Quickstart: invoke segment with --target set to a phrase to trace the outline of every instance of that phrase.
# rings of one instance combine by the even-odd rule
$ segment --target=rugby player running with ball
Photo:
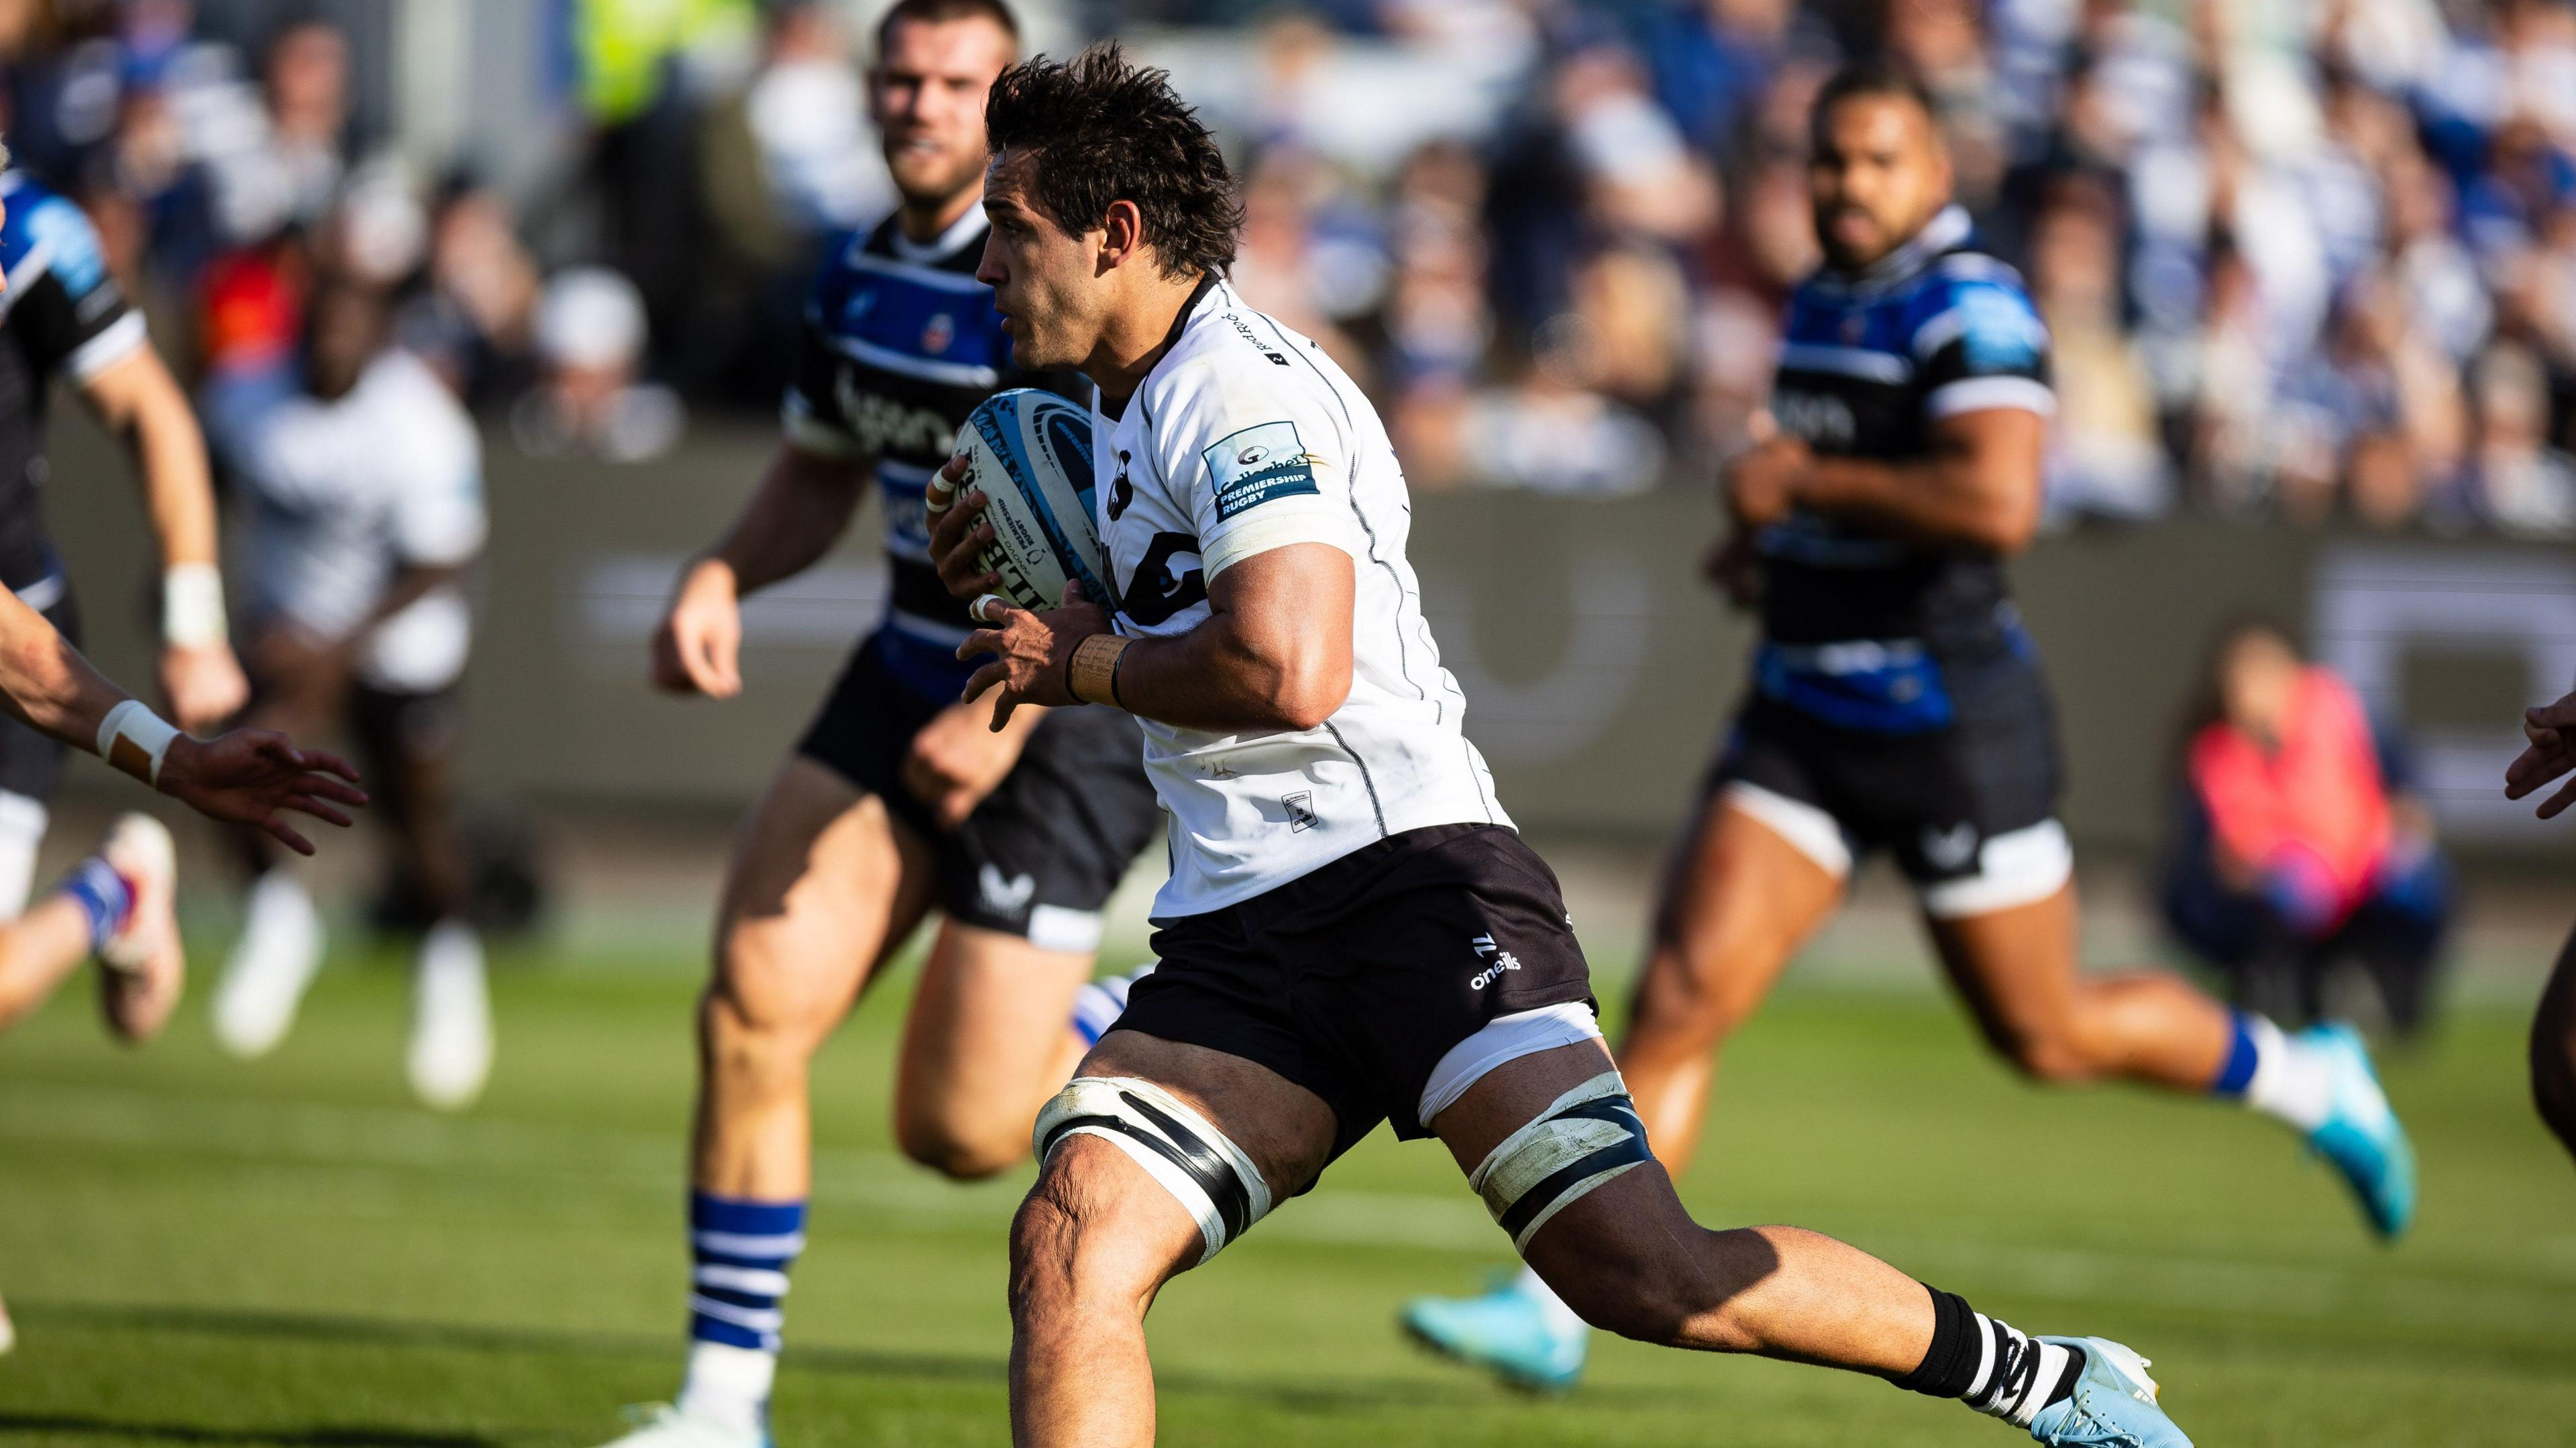
[[[1885,848],[1912,882],[1939,957],[1991,1045],[2030,1078],[2059,1085],[2110,1078],[2235,1100],[2290,1125],[2335,1166],[2381,1237],[2402,1235],[2415,1209],[2414,1159],[2355,1032],[2333,1024],[2291,1036],[2160,971],[2087,976],[2080,969],[2071,849],[2055,814],[2059,785],[2054,713],[2034,650],[2010,602],[2001,559],[2028,543],[2039,517],[2049,390],[2047,333],[2013,270],[1981,250],[1951,192],[1951,167],[1928,99],[1902,72],[1863,63],[1829,80],[1814,108],[1808,177],[1824,267],[1792,296],[1771,407],[1778,433],[1733,461],[1721,491],[1734,528],[1711,562],[1719,583],[1763,615],[1752,687],[1712,771],[1697,823],[1673,865],[1618,1061],[1667,1168],[1684,1171],[1699,1138],[1719,1045],[1757,1008],[1799,947],[1837,906],[1858,853]],[[1563,1388],[1581,1372],[1587,1337],[1581,1321],[1534,1273],[1483,1297],[1409,1303],[1404,1324],[1420,1339],[1526,1387]]]
[[[995,730],[992,701],[960,702],[971,668],[955,656],[972,625],[929,564],[924,492],[972,410],[999,388],[1042,381],[1012,357],[987,287],[973,275],[984,244],[985,90],[1017,53],[1017,22],[999,0],[900,0],[881,18],[868,96],[901,206],[882,225],[837,247],[816,278],[776,456],[730,531],[683,572],[654,648],[654,680],[670,691],[727,699],[740,691],[741,599],[817,563],[871,490],[884,506],[890,605],[743,826],[721,900],[714,971],[699,1011],[700,1073],[689,1203],[691,1349],[680,1395],[620,1442],[624,1448],[754,1448],[765,1441],[790,1266],[803,1246],[810,1173],[809,1061],[931,909],[945,912],[905,1023],[894,1093],[895,1136],[907,1156],[959,1180],[991,1175],[1022,1159],[1032,1117],[1121,1007],[1126,978],[1090,982],[1105,900],[1162,824],[1131,721],[1102,710],[1022,711]]]
[[[2131,1351],[2095,1338],[2032,1339],[1842,1243],[1794,1228],[1702,1230],[1683,1211],[1598,1035],[1586,967],[1550,871],[1513,830],[1461,725],[1466,701],[1439,662],[1406,555],[1409,501],[1384,428],[1360,390],[1309,341],[1247,306],[1226,282],[1242,214],[1217,144],[1165,82],[1107,47],[1009,69],[991,91],[985,208],[994,225],[981,265],[1023,366],[1077,366],[1095,382],[1098,513],[1117,606],[1075,598],[1041,613],[984,600],[970,699],[998,698],[997,729],[1030,704],[1128,710],[1143,723],[1146,766],[1171,820],[1172,876],[1155,905],[1157,969],[1037,1123],[1040,1176],[1013,1224],[1011,1412],[1020,1445],[1143,1446],[1155,1438],[1155,1403],[1143,1318],[1163,1282],[1218,1252],[1385,1119],[1402,1138],[1440,1137],[1530,1264],[1589,1320],[1647,1341],[1844,1367],[1978,1407],[2054,1444],[2184,1445]],[[972,491],[935,527],[931,548],[952,593],[979,596],[1000,582],[975,561],[991,534]]]

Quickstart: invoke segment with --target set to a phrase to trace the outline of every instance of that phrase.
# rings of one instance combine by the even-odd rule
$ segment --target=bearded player
[[[2338,1169],[2382,1238],[2403,1234],[2414,1212],[2414,1159],[2355,1033],[2338,1024],[2288,1036],[2260,1017],[2228,1010],[2170,973],[2082,974],[2071,853],[2055,811],[2060,779],[2053,710],[2035,652],[2009,601],[2002,559],[2028,544],[2040,510],[2043,437],[2052,408],[2045,330],[2013,270],[1981,250],[1951,192],[1951,167],[1925,95],[1900,72],[1864,64],[1834,77],[1814,107],[1809,187],[1826,266],[1792,297],[1771,406],[1779,433],[1735,461],[1723,486],[1734,529],[1712,570],[1763,617],[1752,687],[1712,773],[1700,817],[1670,874],[1619,1060],[1663,1163],[1678,1174],[1696,1149],[1719,1044],[1756,1009],[1798,948],[1835,908],[1859,853],[1885,848],[1913,884],[1938,956],[1992,1046],[2031,1079],[2060,1085],[2108,1078],[2235,1100],[2290,1125]],[[1581,1372],[1587,1335],[1581,1321],[1535,1273],[1480,1299],[1417,1299],[1403,1319],[1420,1339],[1526,1387],[1563,1388]]]
[[[971,670],[954,653],[972,626],[928,562],[924,491],[969,413],[996,389],[1039,380],[1014,366],[988,288],[973,275],[983,244],[984,93],[1017,51],[1016,22],[996,0],[902,0],[884,16],[869,97],[902,202],[895,216],[827,261],[812,293],[803,352],[785,404],[784,439],[750,502],[722,541],[684,572],[655,647],[654,676],[665,689],[722,698],[739,692],[740,598],[811,566],[844,530],[866,491],[885,507],[890,604],[744,825],[722,899],[714,973],[700,1009],[701,1077],[692,1169],[690,1357],[678,1399],[624,1441],[628,1448],[750,1448],[764,1442],[789,1267],[801,1247],[810,1174],[808,1063],[874,974],[934,907],[944,913],[904,1030],[895,1093],[895,1135],[908,1156],[958,1179],[990,1175],[1022,1158],[1032,1117],[1119,1008],[1124,980],[1088,984],[1107,896],[1161,824],[1131,721],[1103,710],[1024,711],[994,730],[992,701],[958,702]]]
[[[1791,1228],[1706,1231],[1684,1213],[1595,1026],[1588,974],[1551,871],[1514,831],[1462,726],[1466,702],[1440,661],[1405,552],[1411,512],[1395,454],[1369,400],[1312,342],[1247,306],[1225,281],[1242,216],[1217,144],[1157,72],[1128,66],[1114,46],[1012,68],[992,89],[983,267],[1024,364],[1077,366],[1095,382],[1095,474],[1116,611],[1077,597],[1041,613],[985,601],[969,698],[999,698],[998,729],[1029,704],[1130,712],[1142,724],[1146,765],[1172,821],[1172,875],[1155,904],[1157,969],[1037,1122],[1041,1174],[1013,1223],[1010,1272],[1012,1429],[1024,1448],[1141,1448],[1155,1439],[1155,1401],[1143,1318],[1165,1281],[1214,1255],[1385,1120],[1404,1138],[1439,1137],[1530,1264],[1593,1321],[1647,1341],[1837,1366],[1968,1403],[2053,1444],[2183,1445],[2132,1352],[2099,1339],[2032,1339],[1840,1242]],[[934,529],[933,548],[951,590],[970,597],[998,582],[974,560],[991,535],[973,493]]]

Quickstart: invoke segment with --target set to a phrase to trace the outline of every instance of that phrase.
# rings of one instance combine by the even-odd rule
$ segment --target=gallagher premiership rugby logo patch
[[[1219,519],[1229,519],[1263,503],[1285,496],[1320,493],[1309,458],[1292,422],[1282,420],[1241,430],[1204,449],[1201,455],[1209,470]]]

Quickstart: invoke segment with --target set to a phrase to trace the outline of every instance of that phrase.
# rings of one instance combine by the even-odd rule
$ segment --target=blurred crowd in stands
[[[1078,32],[1117,33],[1172,68],[1235,145],[1250,215],[1237,277],[1247,297],[1315,336],[1382,399],[1415,485],[1606,493],[1706,482],[1764,404],[1780,302],[1814,257],[1802,165],[1808,99],[1842,58],[1883,49],[1918,71],[1942,105],[1963,196],[1994,246],[2022,267],[2054,334],[2060,415],[2050,479],[2053,518],[2141,519],[2189,510],[2233,518],[2576,536],[2576,3],[2559,0],[1318,0],[1296,9],[1246,0],[1077,0],[1050,8]],[[862,8],[823,0],[551,0],[530,4],[531,41],[562,57],[555,101],[572,144],[559,183],[507,198],[460,163],[443,177],[407,172],[350,125],[350,45],[326,24],[286,25],[246,48],[205,39],[193,0],[0,0],[8,134],[24,162],[91,210],[132,288],[185,328],[198,371],[294,340],[297,252],[325,217],[405,291],[404,336],[523,446],[639,458],[671,445],[689,408],[765,410],[776,397],[808,274],[832,238],[892,203],[864,108]]]

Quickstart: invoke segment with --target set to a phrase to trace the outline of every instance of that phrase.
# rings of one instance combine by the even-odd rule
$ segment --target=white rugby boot
[[[184,985],[185,956],[175,916],[175,846],[168,828],[150,815],[129,812],[114,822],[98,853],[132,893],[126,923],[99,949],[101,1009],[111,1030],[125,1041],[140,1043],[157,1035],[174,1010]]]
[[[423,939],[415,966],[414,1016],[407,1058],[408,1078],[417,1098],[440,1110],[460,1110],[474,1103],[486,1084],[495,1052],[482,946],[471,927],[458,920],[441,920]]]
[[[773,1448],[773,1442],[766,1429],[755,1429],[690,1412],[671,1404],[650,1404],[626,1410],[637,1426],[602,1448]]]
[[[250,891],[242,935],[233,948],[214,1001],[213,1024],[217,1040],[231,1054],[248,1060],[273,1051],[291,1029],[301,1000],[322,961],[328,938],[316,905],[300,880],[282,865],[263,874]]]

